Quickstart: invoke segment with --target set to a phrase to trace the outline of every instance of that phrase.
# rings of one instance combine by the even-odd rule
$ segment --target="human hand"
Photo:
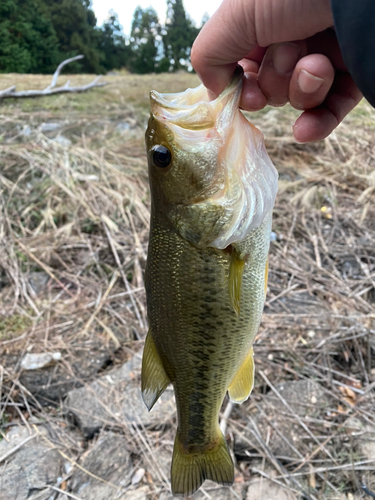
[[[288,102],[295,108],[303,112],[292,127],[294,136],[297,142],[308,142],[322,139],[328,136],[350,111],[358,104],[362,95],[346,69],[335,33],[333,29],[333,19],[329,0],[224,0],[220,7],[203,28],[194,43],[191,56],[192,64],[205,86],[216,96],[226,87],[238,62],[244,69],[244,83],[241,101],[241,108],[248,111],[260,110],[268,104],[280,107]]]

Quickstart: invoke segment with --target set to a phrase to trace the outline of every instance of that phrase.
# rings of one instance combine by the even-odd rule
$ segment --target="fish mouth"
[[[155,91],[150,91],[151,114],[158,120],[168,125],[175,125],[184,129],[195,130],[203,130],[214,127],[218,118],[225,109],[228,114],[238,108],[239,101],[242,89],[243,68],[238,65],[228,85],[220,95],[215,99],[211,100],[207,89],[202,84],[195,88],[179,93],[159,93]],[[227,109],[231,100],[230,110]]]

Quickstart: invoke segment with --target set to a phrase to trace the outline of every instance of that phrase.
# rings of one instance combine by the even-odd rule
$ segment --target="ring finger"
[[[311,54],[300,59],[297,64],[290,79],[289,92],[289,100],[292,106],[299,110],[305,110],[314,108],[323,103],[333,83],[335,75],[335,71],[330,60],[325,55],[319,54]]]
[[[259,86],[263,93],[267,97],[269,105],[276,106],[282,106],[289,101],[289,93],[290,81],[296,66],[300,58],[305,55],[306,49],[306,44],[302,42],[290,43],[274,44],[269,46],[264,56],[258,75],[258,80]]]

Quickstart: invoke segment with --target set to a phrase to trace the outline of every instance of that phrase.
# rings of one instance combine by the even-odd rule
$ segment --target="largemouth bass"
[[[247,399],[253,387],[254,371],[252,343],[259,327],[264,304],[272,212],[277,190],[277,172],[266,152],[262,133],[246,120],[239,109],[243,73],[239,67],[228,86],[216,100],[210,102],[207,91],[202,85],[178,94],[162,94],[151,92],[151,112],[146,137],[151,195],[151,222],[146,277],[146,288],[149,329],[144,348],[142,368],[142,394],[149,411],[169,384],[173,384],[177,408],[178,422],[171,467],[171,486],[174,495],[191,495],[207,478],[225,485],[233,484],[234,468],[224,437],[219,428],[219,413],[227,391],[232,400],[239,403]]]

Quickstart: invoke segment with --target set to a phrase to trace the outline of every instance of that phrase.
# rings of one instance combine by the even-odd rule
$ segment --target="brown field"
[[[109,85],[80,94],[65,94],[34,99],[5,99],[0,105],[0,500],[44,499],[115,500],[169,500],[169,469],[176,423],[170,391],[148,416],[143,410],[139,388],[139,358],[147,329],[143,280],[148,238],[149,194],[143,137],[148,115],[148,92],[152,89],[171,92],[198,85],[198,77],[181,73],[174,75],[118,75],[103,78]],[[327,140],[309,145],[299,145],[292,140],[291,125],[298,114],[290,107],[266,109],[249,117],[265,134],[268,150],[280,174],[279,192],[274,213],[268,292],[263,321],[254,345],[256,360],[256,386],[249,400],[239,407],[224,403],[228,440],[236,465],[236,480],[233,488],[221,488],[209,482],[194,498],[261,500],[354,500],[370,498],[375,486],[375,111],[364,101]],[[31,75],[0,75],[0,90],[16,83],[18,90],[48,86],[50,77]],[[20,362],[32,353],[59,353],[60,358],[39,369],[31,370]],[[72,84],[89,83],[91,75],[71,75]]]

